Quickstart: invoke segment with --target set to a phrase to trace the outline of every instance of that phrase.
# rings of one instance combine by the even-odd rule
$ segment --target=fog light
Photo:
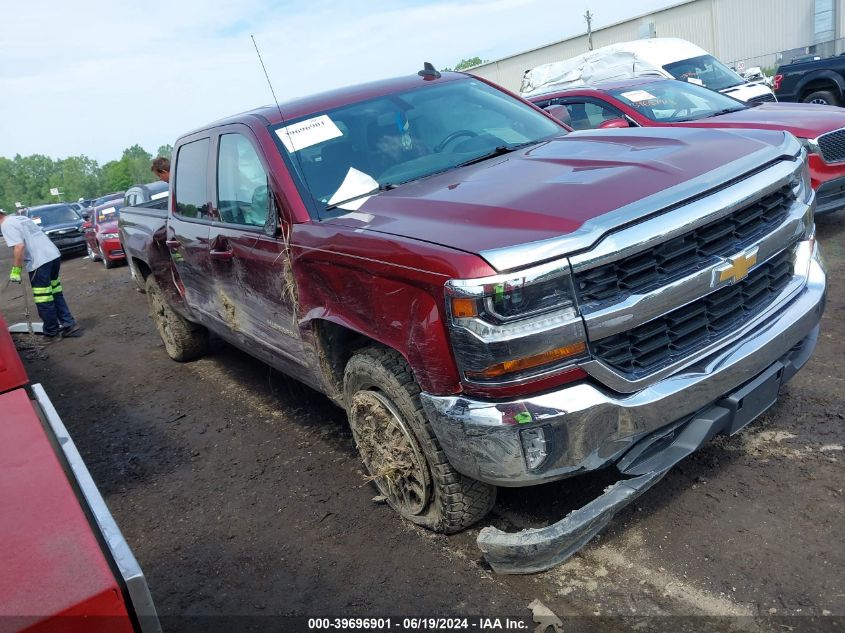
[[[533,428],[523,429],[520,434],[525,461],[528,469],[533,470],[541,466],[548,456],[549,446],[549,442],[546,438],[546,434],[543,427],[535,427]]]

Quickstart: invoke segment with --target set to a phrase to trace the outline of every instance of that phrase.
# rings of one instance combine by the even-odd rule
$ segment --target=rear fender
[[[829,70],[819,70],[811,73],[803,78],[799,83],[796,92],[801,100],[808,93],[818,89],[824,89],[823,86],[834,87],[837,96],[841,99],[845,93],[845,80],[836,72]],[[821,84],[816,87],[812,84]]]

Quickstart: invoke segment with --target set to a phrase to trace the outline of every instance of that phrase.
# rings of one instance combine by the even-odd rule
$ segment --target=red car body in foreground
[[[116,199],[104,203],[91,209],[89,218],[83,225],[86,237],[88,256],[93,261],[102,261],[106,268],[111,268],[126,259],[123,247],[119,239],[118,226],[118,217],[124,200]]]
[[[776,130],[791,132],[807,148],[812,185],[817,194],[816,215],[832,212],[845,207],[845,109],[839,107],[798,103],[746,103],[686,82],[649,77],[595,84],[531,97],[530,101],[541,107],[564,105],[569,114],[562,119],[575,129],[588,129],[637,126],[642,127],[681,127]]]
[[[494,503],[496,486],[528,486],[612,466],[627,478],[556,524],[524,535],[482,529],[478,544],[494,568],[505,573],[542,570],[570,556],[627,503],[659,480],[672,465],[717,433],[735,433],[773,404],[780,386],[805,363],[815,345],[825,294],[825,277],[814,236],[813,199],[804,151],[791,134],[761,130],[651,129],[570,133],[542,110],[479,78],[426,68],[416,76],[368,84],[237,115],[188,133],[176,141],[167,214],[129,207],[120,217],[122,240],[146,286],[152,316],[170,357],[184,362],[205,352],[209,331],[321,391],[345,409],[365,466],[389,505],[411,522],[445,533],[461,530],[484,516]]]
[[[3,320],[0,316],[0,503],[0,617],[3,631],[35,633],[162,633],[143,573],[108,510],[53,405],[40,384],[31,385]]]

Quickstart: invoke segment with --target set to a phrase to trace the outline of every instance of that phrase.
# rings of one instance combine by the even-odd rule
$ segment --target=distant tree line
[[[81,198],[93,198],[111,192],[122,191],[135,184],[151,182],[156,177],[149,171],[153,156],[137,144],[124,150],[120,159],[107,162],[101,166],[94,160],[83,155],[57,159],[38,154],[26,156],[17,155],[12,159],[0,156],[0,208],[8,211],[14,209],[16,201],[25,206],[56,202],[60,199],[50,194],[50,188],[59,188],[61,201],[75,201]],[[169,144],[158,148],[157,155],[171,156],[172,148]]]

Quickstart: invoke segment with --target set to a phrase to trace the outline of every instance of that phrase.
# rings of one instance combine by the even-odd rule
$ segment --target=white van
[[[524,76],[520,90],[522,96],[527,97],[594,82],[652,75],[682,80],[698,84],[746,102],[776,101],[773,93],[765,84],[748,83],[737,74],[701,48],[683,39],[671,38],[652,38],[610,45],[583,54],[565,61],[546,64],[527,71]]]

